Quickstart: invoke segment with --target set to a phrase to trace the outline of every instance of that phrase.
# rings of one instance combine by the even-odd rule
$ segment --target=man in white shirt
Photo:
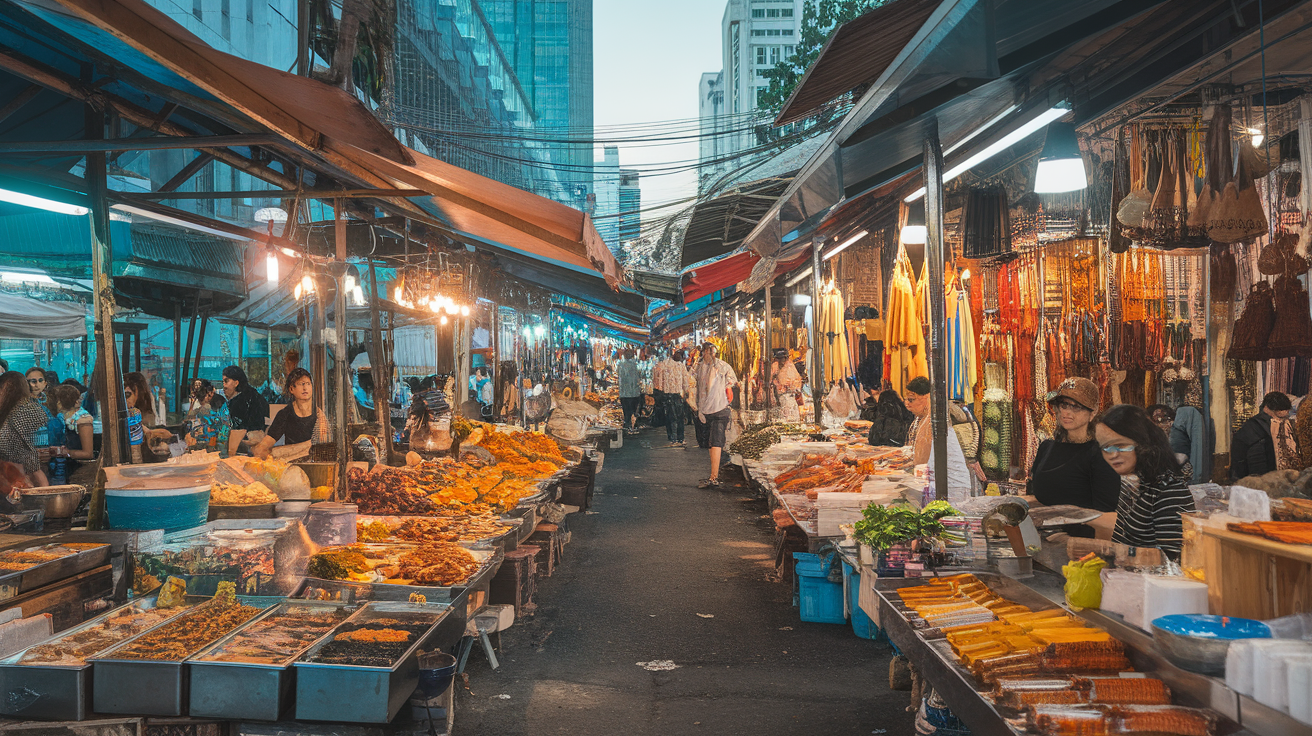
[[[685,355],[683,350],[678,350],[656,365],[653,371],[653,390],[663,404],[666,419],[667,437],[671,447],[684,447],[685,407],[685,388],[688,382],[687,371],[683,363]]]
[[[711,465],[709,478],[699,483],[699,488],[718,488],[718,475],[723,448],[727,445],[727,430],[732,414],[730,403],[732,396],[732,388],[738,384],[738,378],[731,367],[717,357],[717,349],[713,343],[707,342],[702,345],[701,359],[696,369],[697,399],[699,418],[708,425],[710,441],[710,459]]]
[[[930,416],[930,400],[931,384],[927,378],[917,377],[909,381],[904,391],[904,403],[916,418],[908,438],[915,465],[927,464],[932,472],[934,467],[933,434]],[[947,433],[948,473],[947,484],[949,500],[954,503],[959,503],[970,497],[972,485],[970,472],[957,433],[950,427]]]

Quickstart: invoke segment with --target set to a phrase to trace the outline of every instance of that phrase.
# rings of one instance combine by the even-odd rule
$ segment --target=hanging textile
[[[949,398],[956,401],[973,401],[978,359],[974,327],[972,321],[969,299],[959,280],[954,280],[947,290],[946,301],[947,366]]]
[[[847,327],[844,320],[845,307],[841,293],[831,283],[821,298],[817,336],[824,351],[822,356],[826,387],[852,376],[851,356],[848,347]]]
[[[911,265],[904,252],[900,252],[895,263],[885,320],[884,375],[893,390],[901,394],[907,382],[913,378],[928,375],[923,328],[919,315],[920,309],[916,299],[916,286],[913,279]]]

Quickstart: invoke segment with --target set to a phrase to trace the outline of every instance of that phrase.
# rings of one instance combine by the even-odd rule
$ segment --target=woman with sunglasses
[[[1045,505],[1069,504],[1102,512],[1116,511],[1121,487],[1120,479],[1101,457],[1094,436],[1092,425],[1099,403],[1098,387],[1088,379],[1075,377],[1064,380],[1047,404],[1056,418],[1057,426],[1053,439],[1040,444],[1027,482],[1027,493]]]
[[[1182,547],[1182,526],[1181,513],[1195,510],[1194,502],[1179,464],[1166,436],[1141,407],[1121,404],[1111,407],[1098,418],[1094,429],[1100,451],[1106,462],[1121,478],[1122,490],[1116,514],[1112,536],[1114,542],[1136,547],[1157,548],[1173,560],[1178,560]]]

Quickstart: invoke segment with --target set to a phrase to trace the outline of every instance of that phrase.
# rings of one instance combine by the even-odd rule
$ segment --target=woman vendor
[[[1090,379],[1074,377],[1066,379],[1049,399],[1049,409],[1054,413],[1057,423],[1054,439],[1044,441],[1038,447],[1027,485],[1027,494],[1036,498],[1039,503],[1046,505],[1068,504],[1103,512],[1116,512],[1121,486],[1121,480],[1101,457],[1091,424],[1099,406],[1099,390]]]
[[[313,396],[314,387],[310,374],[306,369],[297,367],[287,375],[285,393],[292,401],[277,413],[263,438],[252,449],[252,454],[262,459],[267,458],[278,441],[283,440],[285,446],[305,445],[305,452],[312,443],[325,443],[331,441],[329,424],[326,414],[314,405]],[[298,449],[291,454],[305,454]]]
[[[771,382],[775,401],[779,409],[779,419],[788,422],[796,422],[800,420],[799,406],[803,381],[796,369],[789,359],[789,351],[785,349],[776,349],[773,355],[775,361],[771,369]]]
[[[10,462],[22,468],[29,486],[38,487],[48,486],[43,464],[39,458],[35,442],[37,432],[47,424],[48,416],[44,408],[28,391],[28,384],[24,376],[16,372],[7,372],[0,376],[0,461]]]
[[[1142,408],[1130,405],[1116,405],[1099,417],[1094,429],[1100,451],[1106,462],[1121,478],[1122,488],[1116,513],[1107,515],[1115,517],[1111,541],[1135,547],[1157,548],[1174,561],[1179,559],[1183,545],[1181,513],[1195,510],[1194,502],[1178,462],[1165,435]]]

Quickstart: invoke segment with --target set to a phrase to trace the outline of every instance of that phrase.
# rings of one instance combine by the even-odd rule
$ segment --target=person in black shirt
[[[1055,413],[1058,426],[1053,439],[1040,443],[1027,483],[1027,493],[1045,505],[1069,504],[1106,513],[1116,511],[1121,487],[1120,479],[1100,454],[1093,432],[1092,422],[1099,404],[1098,387],[1088,379],[1076,377],[1065,380],[1049,399],[1049,409]]]
[[[245,439],[247,446],[256,445],[265,438],[266,424],[269,408],[267,403],[250,384],[244,371],[239,366],[228,366],[223,369],[223,388],[231,421],[231,429],[229,437],[229,455],[235,455]]]
[[[263,439],[252,448],[252,454],[265,459],[279,440],[283,440],[285,446],[329,441],[328,422],[325,413],[315,407],[313,399],[313,382],[308,370],[297,367],[287,375],[286,394],[292,401],[278,412]]]

